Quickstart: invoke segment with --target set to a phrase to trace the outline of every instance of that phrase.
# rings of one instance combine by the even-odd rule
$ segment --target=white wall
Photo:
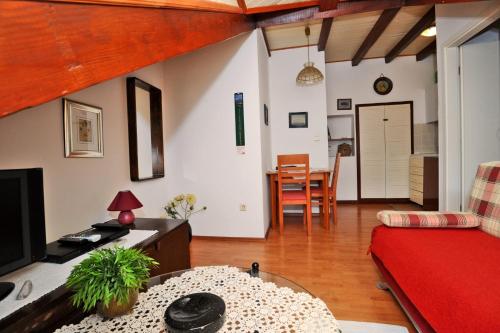
[[[259,32],[255,31],[219,44],[165,62],[166,122],[166,168],[168,183],[164,190],[167,197],[183,192],[191,192],[198,195],[200,203],[208,206],[208,210],[191,219],[194,234],[208,236],[264,237],[266,223],[264,218],[263,169],[261,138],[262,101],[266,100],[265,93],[261,95],[258,88],[266,83],[259,81],[259,68],[265,72],[265,64],[259,65]],[[234,93],[244,92],[244,116],[246,151],[244,155],[238,154],[236,149],[235,134]],[[247,205],[247,211],[240,211],[240,203]]]
[[[437,49],[438,87],[439,104],[438,108],[439,130],[439,166],[440,194],[439,201],[441,210],[459,210],[461,205],[461,187],[460,183],[461,175],[461,148],[460,144],[461,138],[460,103],[460,79],[458,73],[459,62],[458,47],[461,43],[465,42],[469,35],[478,32],[482,29],[481,25],[498,17],[500,9],[500,0],[467,3],[436,5]]]
[[[157,217],[162,214],[162,207],[169,198],[166,191],[169,181],[167,168],[167,178],[142,182],[131,182],[129,172],[127,115],[126,108],[126,80],[124,76],[94,86],[66,97],[103,108],[104,158],[64,158],[62,103],[60,99],[0,119],[0,169],[43,167],[44,173],[45,210],[47,240],[52,241],[63,235],[88,228],[93,223],[106,221],[117,216],[109,213],[106,209],[119,190],[130,189],[138,198],[143,203],[144,207],[135,211],[136,216]],[[163,64],[155,64],[131,74],[159,88],[164,92]]]
[[[326,64],[326,83],[328,114],[333,115],[341,113],[354,113],[355,104],[380,103],[387,102],[414,101],[414,124],[427,123],[437,120],[437,86],[435,82],[435,57],[431,56],[422,61],[417,62],[414,56],[398,57],[387,65],[383,58],[363,60],[358,66],[352,66],[350,61],[330,63]],[[378,95],[373,88],[373,82],[382,74],[393,81],[393,90],[387,95]],[[353,110],[349,112],[337,111],[337,98],[352,98]]]
[[[500,50],[499,35],[498,30],[489,30],[461,46],[461,71],[462,87],[461,91],[462,109],[462,164],[463,168],[462,193],[462,207],[467,207],[477,168],[480,163],[491,161],[500,161]]]
[[[327,115],[325,80],[318,84],[306,87],[297,86],[295,78],[307,60],[307,48],[297,48],[272,52],[269,64],[269,76],[271,100],[270,114],[273,167],[277,166],[276,156],[280,154],[306,153],[310,154],[310,165],[314,168],[328,167],[328,144],[326,119]],[[288,116],[289,112],[304,112],[308,112],[308,128],[289,128],[289,121]],[[317,52],[317,47],[313,46],[310,48],[311,60],[320,71],[325,75],[325,65],[324,52]]]
[[[259,79],[260,114],[261,118],[260,123],[261,142],[262,174],[263,205],[264,225],[265,229],[269,228],[270,220],[270,213],[269,180],[264,171],[272,169],[272,146],[271,139],[270,120],[268,120],[268,126],[265,125],[264,120],[264,104],[266,104],[269,112],[271,112],[270,107],[269,80],[269,59],[266,46],[263,35],[261,30],[259,29],[257,36]]]
[[[269,101],[265,78],[267,58],[262,56],[262,36],[256,31],[172,60],[144,68],[127,76],[136,76],[162,90],[166,172],[165,178],[140,182],[131,182],[129,174],[128,139],[126,102],[126,78],[122,77],[102,83],[68,96],[69,98],[103,108],[104,158],[64,158],[62,103],[60,99],[0,119],[0,169],[40,167],[44,168],[44,180],[47,240],[52,241],[65,234],[82,230],[97,222],[103,222],[118,215],[106,210],[118,190],[131,189],[145,206],[135,211],[137,217],[164,217],[163,207],[175,194],[193,192],[199,197],[199,205],[208,205],[208,210],[190,219],[195,235],[251,237],[264,237],[269,221],[267,186],[264,171],[270,165],[269,128],[261,128],[263,121],[263,103]],[[243,91],[245,106],[246,155],[237,155],[235,143],[234,93]],[[247,211],[240,211],[240,203],[247,204]],[[261,146],[261,130],[263,141],[267,140],[267,146]]]
[[[406,57],[399,57],[387,65],[383,58],[363,60],[358,66],[352,66],[350,61],[330,63],[326,64],[326,90],[328,115],[355,115],[355,104],[382,103],[387,102],[414,101],[414,124],[421,124],[437,120],[437,86],[435,82],[436,61],[433,55],[418,63],[413,55]],[[342,157],[340,168],[337,194],[338,200],[357,200],[357,173],[356,156]],[[382,73],[393,81],[393,91],[387,95],[378,95],[373,89],[373,83]],[[352,98],[352,111],[337,111],[337,102],[338,98]],[[334,156],[330,160],[330,166],[334,161]],[[418,152],[417,144],[414,151]],[[332,132],[332,136],[337,136]]]

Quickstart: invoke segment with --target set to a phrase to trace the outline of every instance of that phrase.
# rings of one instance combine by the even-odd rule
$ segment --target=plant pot
[[[134,289],[129,291],[128,302],[121,304],[118,303],[116,299],[111,300],[109,304],[105,306],[100,302],[97,306],[97,313],[101,315],[102,317],[107,318],[112,318],[120,316],[131,312],[132,309],[138,298],[138,289]]]

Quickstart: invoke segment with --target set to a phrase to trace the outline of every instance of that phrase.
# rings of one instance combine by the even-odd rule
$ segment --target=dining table
[[[324,168],[310,168],[310,181],[316,181],[320,182],[323,194],[322,198],[323,202],[323,226],[328,230],[330,226],[329,221],[329,178],[331,170]],[[269,178],[269,184],[271,215],[271,223],[273,230],[276,226],[277,216],[278,208],[277,210],[278,200],[277,198],[278,194],[278,170],[268,170],[266,173]]]

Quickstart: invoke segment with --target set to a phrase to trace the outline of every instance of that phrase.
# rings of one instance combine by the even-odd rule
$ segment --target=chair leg
[[[280,234],[283,234],[284,228],[284,215],[283,206],[280,202],[278,209],[279,209],[279,230]]]
[[[336,224],[337,224],[337,207],[336,198],[333,198],[331,202],[332,211],[333,219],[333,223]]]
[[[323,221],[325,217],[324,210],[324,206],[322,204],[321,200],[318,201],[318,206],[320,218],[320,221]]]
[[[308,206],[304,205],[303,210],[303,225],[305,226],[307,223],[307,207]]]
[[[307,235],[309,236],[311,235],[312,227],[312,213],[311,204],[310,202],[306,205],[307,209]]]

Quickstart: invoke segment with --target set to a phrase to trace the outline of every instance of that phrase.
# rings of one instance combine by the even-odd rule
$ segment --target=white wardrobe
[[[386,199],[409,198],[409,158],[413,151],[412,142],[412,102],[402,102],[398,103],[356,105],[356,112],[358,156],[358,199]]]

